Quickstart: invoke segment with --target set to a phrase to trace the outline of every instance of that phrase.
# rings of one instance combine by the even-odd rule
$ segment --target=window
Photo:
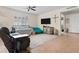
[[[28,17],[19,17],[15,16],[14,19],[13,27],[17,30],[25,30],[28,24],[27,23]]]

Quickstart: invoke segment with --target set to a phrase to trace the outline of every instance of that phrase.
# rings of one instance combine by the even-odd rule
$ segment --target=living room
[[[26,7],[23,7],[22,6],[21,7],[20,6],[18,7],[18,6],[12,6],[12,7],[11,6],[10,7],[8,6],[8,7],[0,7],[0,10],[1,10],[1,17],[0,17],[1,19],[4,19],[0,21],[1,24],[0,24],[0,27],[3,27],[4,26],[4,27],[8,27],[11,30],[12,26],[13,26],[18,24],[16,24],[16,20],[18,22],[22,21],[22,19],[27,19],[27,20],[25,20],[26,22],[25,25],[29,25],[30,27],[40,27],[43,30],[43,27],[45,24],[41,24],[41,19],[43,19],[43,18],[50,18],[51,20],[50,20],[50,24],[47,24],[47,26],[54,27],[59,31],[59,34],[60,34],[60,20],[57,20],[57,19],[60,19],[61,15],[60,14],[61,11],[60,11],[60,7],[62,11],[62,8],[64,8],[64,6],[57,6],[55,7],[55,6],[52,6],[50,7],[50,6],[43,6],[41,7],[41,6],[38,6],[36,7],[37,11],[30,11],[29,12],[26,10],[27,6]],[[56,20],[54,20],[56,16],[57,18]],[[48,10],[45,11],[45,9],[47,9],[48,8]],[[20,19],[19,21],[17,20]],[[6,21],[5,19],[7,19]],[[46,8],[44,9],[44,8]],[[14,24],[15,23],[15,24]],[[20,24],[20,23],[19,23]]]
[[[79,52],[78,48],[79,50],[78,46],[76,46],[77,47],[72,47],[72,45],[74,45],[75,46],[76,44],[77,43],[74,43],[74,39],[78,39],[78,35],[76,34],[75,33],[78,33],[78,27],[77,25],[74,26],[77,26],[77,30],[76,28],[75,30],[72,24],[73,23],[74,23],[73,21],[73,16],[71,16],[71,14],[74,14],[79,12],[78,10],[79,8],[78,6],[1,6],[0,9],[0,25],[1,29],[3,27],[7,27],[12,34],[13,32],[12,36],[13,35],[15,34],[13,33],[14,31],[16,35],[17,33],[15,32],[18,32],[22,34],[21,36],[23,36],[23,34],[30,38],[30,42],[28,50],[31,50],[29,51],[34,53],[37,52],[37,53],[40,52],[38,53],[55,52]],[[73,44],[70,44],[71,40],[69,40],[69,42],[65,41],[69,39],[72,39],[73,38],[69,36],[75,36],[73,40],[73,43]],[[70,23],[67,22],[68,17],[71,17],[68,19],[72,19]],[[5,49],[1,49],[0,52],[2,51],[3,52],[7,52],[3,50]],[[46,20],[46,18],[48,22],[44,21],[43,22],[42,24],[42,20]],[[71,46],[68,48],[66,48],[68,44]],[[17,48],[19,45],[19,43],[16,44],[18,44],[16,48],[19,49],[20,48]],[[76,21],[76,24],[78,24],[78,21]],[[71,29],[69,26],[70,26],[69,24],[71,24]],[[17,39],[17,36],[13,36],[14,38],[16,37]],[[76,17],[77,19],[78,15],[77,14],[77,18],[75,15],[74,17]],[[75,48],[73,49],[71,51],[71,48]],[[74,33],[75,34],[72,34],[70,33]],[[69,38],[67,36],[68,34]],[[24,43],[23,47],[25,45]],[[76,30],[77,32],[75,32]],[[78,40],[76,41],[78,42]],[[79,44],[78,44],[76,45],[79,45]],[[40,32],[41,31],[43,32]],[[26,35],[27,34],[29,35]],[[77,51],[76,49],[77,48]]]

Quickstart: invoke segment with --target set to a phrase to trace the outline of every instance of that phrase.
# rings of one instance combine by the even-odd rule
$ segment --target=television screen
[[[41,19],[41,24],[50,24],[51,22],[50,18],[45,18]]]

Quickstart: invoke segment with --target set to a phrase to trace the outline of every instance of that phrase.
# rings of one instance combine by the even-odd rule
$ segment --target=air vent
[[[72,6],[70,7],[66,8],[69,9],[70,9],[78,7],[76,6]]]

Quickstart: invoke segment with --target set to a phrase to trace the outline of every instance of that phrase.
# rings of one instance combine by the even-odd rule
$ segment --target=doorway
[[[79,33],[79,14],[71,14],[73,15],[68,15],[69,21],[69,32],[74,33]]]

